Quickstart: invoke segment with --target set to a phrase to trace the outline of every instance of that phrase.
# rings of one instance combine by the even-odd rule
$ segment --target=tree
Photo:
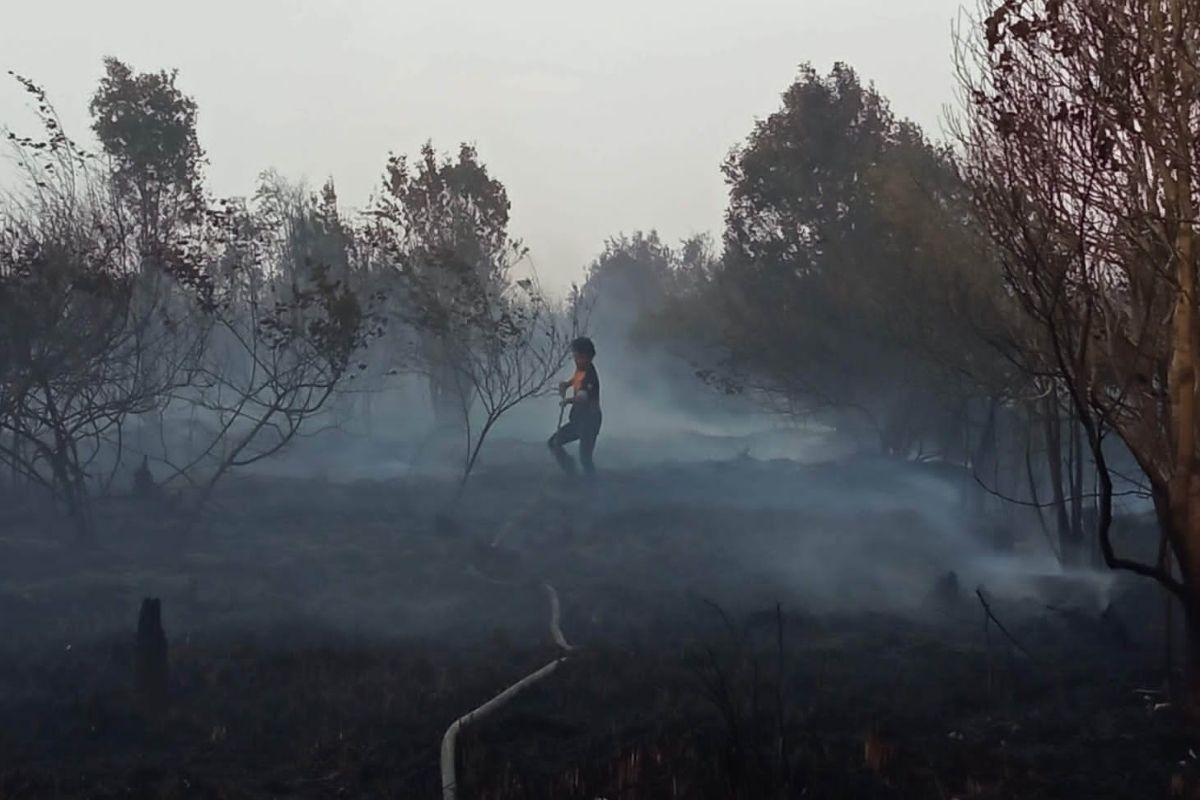
[[[1186,613],[1192,646],[1191,700],[1200,701],[1200,585],[1200,454],[1197,449],[1197,235],[1195,220],[1200,181],[1196,160],[1200,132],[1195,55],[1200,38],[1200,20],[1192,4],[1177,0],[1133,0],[1116,4],[1084,0],[1010,0],[986,5],[972,34],[960,38],[960,72],[969,103],[958,130],[980,216],[1000,253],[1009,285],[1034,326],[1026,348],[1047,382],[1054,383],[1070,401],[1099,470],[1098,538],[1107,565],[1155,578],[1181,601]],[[1142,563],[1116,554],[1111,541],[1113,482],[1106,463],[1105,437],[1114,432],[1146,475],[1163,538],[1157,563]]]
[[[381,194],[377,199],[367,237],[376,250],[376,257],[387,260],[399,281],[393,297],[395,316],[404,322],[417,323],[419,364],[428,377],[432,406],[440,427],[463,427],[473,398],[471,388],[462,383],[463,366],[452,361],[464,352],[463,343],[449,340],[447,335],[465,335],[471,331],[442,319],[427,325],[433,317],[466,319],[477,313],[481,303],[489,303],[510,290],[509,268],[525,254],[523,246],[508,236],[510,202],[503,184],[490,176],[473,146],[461,145],[456,159],[440,157],[427,141],[414,165],[404,156],[389,157]]]
[[[972,454],[961,447],[965,427],[986,432],[987,409],[1000,399],[995,394],[998,355],[988,344],[1005,315],[997,304],[998,271],[989,272],[983,239],[973,227],[968,199],[947,151],[930,144],[916,126],[896,119],[875,89],[863,86],[853,70],[839,63],[826,78],[807,66],[783,97],[783,108],[761,121],[724,167],[730,190],[723,257],[711,278],[708,317],[719,326],[718,341],[725,352],[722,373],[797,412],[822,411],[859,436],[867,434],[886,452],[904,456],[933,452],[970,463]]]
[[[104,59],[105,74],[91,101],[92,128],[111,163],[112,188],[121,203],[125,205],[138,229],[137,239],[142,257],[152,262],[163,258],[162,250],[183,225],[196,222],[203,216],[205,207],[202,186],[203,153],[196,134],[197,106],[193,99],[183,94],[176,86],[176,71],[136,74],[128,65],[112,57]]]
[[[463,387],[464,455],[460,493],[470,477],[489,433],[506,413],[528,399],[544,395],[568,359],[570,339],[582,332],[576,306],[556,309],[532,279],[521,279],[499,295],[478,284],[477,272],[464,265],[454,304],[425,305],[418,322],[419,329],[439,336],[446,344],[447,363],[454,369],[456,386]],[[475,297],[474,302],[464,305],[462,299]]]
[[[464,439],[461,493],[476,465],[486,439],[502,416],[525,400],[543,394],[567,359],[569,338],[579,327],[571,306],[563,310],[545,296],[534,277],[515,280],[511,270],[526,253],[522,245],[508,236],[509,203],[504,186],[490,175],[473,148],[463,144],[456,160],[440,158],[427,142],[414,169],[402,155],[389,159],[382,196],[378,199],[363,237],[371,252],[370,261],[387,264],[396,279],[387,300],[393,314],[416,339],[412,367],[428,376],[435,410],[443,426],[453,422]]]
[[[173,160],[153,143],[178,141],[167,135],[136,145],[102,126],[137,118],[151,130],[169,130],[178,110],[189,131],[195,107],[156,79],[135,80],[110,61],[110,77],[97,98],[148,85],[151,100],[94,105],[101,136],[109,136],[109,159],[102,160],[76,146],[66,135],[40,87],[20,78],[40,114],[45,139],[10,136],[27,187],[6,197],[0,205],[0,462],[66,507],[81,537],[92,532],[91,497],[113,485],[127,447],[139,449],[144,464],[151,453],[147,428],[158,422],[159,457],[174,469],[164,482],[181,479],[200,485],[199,506],[224,474],[279,452],[319,414],[372,331],[369,311],[344,278],[351,260],[349,231],[334,218],[332,186],[315,199],[275,181],[266,181],[253,206],[229,200],[195,207],[200,190],[193,156]],[[211,436],[182,455],[169,442],[170,416],[208,416]],[[180,168],[164,179],[170,164]]]
[[[212,219],[221,225],[214,271],[219,274],[213,306],[192,315],[192,323],[204,326],[204,347],[188,369],[190,382],[172,394],[169,409],[206,413],[212,426],[205,440],[182,457],[167,451],[161,455],[172,471],[163,483],[180,479],[199,487],[195,508],[206,502],[220,480],[230,472],[272,457],[310,429],[355,365],[353,358],[379,330],[364,299],[339,275],[349,271],[343,233],[329,224],[328,193],[314,198],[269,173],[264,177],[252,207],[227,201],[224,212]]]
[[[616,235],[608,239],[587,270],[586,279],[580,291],[580,300],[587,309],[589,326],[599,350],[621,360],[619,381],[635,385],[654,385],[669,396],[674,407],[689,407],[696,412],[719,398],[703,389],[691,365],[703,363],[707,352],[704,336],[695,336],[692,330],[707,331],[712,322],[702,319],[700,288],[709,279],[715,260],[709,236],[694,235],[673,246],[663,242],[655,230]]]
[[[9,136],[28,185],[25,191],[7,196],[0,211],[0,433],[0,458],[11,470],[43,489],[66,508],[81,538],[92,534],[91,495],[108,487],[120,466],[124,430],[129,418],[154,410],[186,376],[184,365],[192,341],[161,323],[161,305],[139,294],[140,257],[121,205],[115,203],[111,175],[66,136],[43,91],[29,80],[19,79],[35,103],[46,138]],[[174,286],[178,276],[195,277],[187,262],[176,256],[164,262],[161,280]]]
[[[670,293],[676,257],[671,248],[661,241],[656,231],[637,231],[630,235],[621,234],[606,241],[603,249],[588,268],[581,295],[591,304],[593,316],[602,331],[617,331],[618,336],[626,337],[632,333],[638,321],[664,306]]]

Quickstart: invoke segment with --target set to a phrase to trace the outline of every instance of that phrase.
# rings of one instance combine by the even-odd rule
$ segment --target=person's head
[[[571,349],[576,366],[581,369],[587,366],[595,358],[595,347],[592,341],[586,337],[579,337],[572,342]]]

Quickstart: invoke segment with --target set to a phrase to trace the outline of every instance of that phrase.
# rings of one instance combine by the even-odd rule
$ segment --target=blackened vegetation
[[[504,798],[1019,797],[1124,797],[1190,780],[1190,728],[1163,693],[1159,635],[1145,630],[1161,609],[1118,590],[1112,612],[1136,624],[1137,641],[1119,642],[1095,605],[1066,591],[1053,605],[987,587],[988,615],[970,589],[946,593],[945,569],[931,563],[912,586],[929,598],[906,596],[898,554],[938,524],[923,512],[835,508],[820,497],[838,485],[877,495],[903,486],[863,476],[870,465],[799,467],[740,459],[724,464],[611,473],[594,507],[574,494],[549,496],[504,543],[519,556],[519,570],[474,569],[500,523],[526,503],[519,487],[538,484],[542,472],[480,473],[456,538],[432,530],[439,494],[429,482],[338,485],[263,481],[226,485],[216,500],[243,512],[222,519],[209,537],[157,550],[149,545],[162,532],[153,520],[128,514],[103,521],[110,557],[47,556],[28,542],[7,541],[2,566],[4,667],[0,674],[0,785],[5,797],[112,797],[128,795],[207,797],[439,796],[438,746],[447,724],[560,654],[547,631],[542,577],[551,575],[562,599],[562,627],[578,652],[555,673],[493,716],[464,731],[458,742],[459,796]],[[153,674],[161,641],[150,603],[136,647],[127,631],[143,586],[154,586],[171,650],[166,713],[146,715],[129,674]],[[819,575],[867,548],[873,556],[831,595],[822,595]],[[787,486],[808,486],[803,497],[773,494]],[[770,510],[754,489],[777,497]]]
[[[1197,456],[1195,154],[1197,20],[1181,0],[1126,3],[1008,0],[962,41],[969,102],[957,152],[931,141],[843,63],[824,76],[808,66],[723,166],[731,195],[719,248],[704,236],[668,246],[653,232],[614,236],[565,303],[546,297],[509,228],[509,195],[472,148],[391,157],[365,215],[345,217],[332,181],[313,194],[267,171],[250,198],[212,198],[205,188],[196,107],[169,72],[140,74],[112,58],[90,107],[100,154],[69,140],[41,88],[21,77],[43,132],[9,138],[22,182],[0,200],[0,797],[437,796],[439,741],[450,723],[562,653],[545,629],[544,584],[576,650],[519,700],[465,730],[453,753],[460,797],[1060,797],[1197,796],[1194,725],[1184,725],[1174,632],[1184,615],[1189,655],[1200,653],[1200,460]],[[759,460],[783,431],[737,445],[737,459],[663,465],[672,431],[654,431],[655,469],[608,467],[590,494],[569,494],[525,458],[503,471],[481,455],[502,417],[547,393],[595,307],[601,348],[625,390],[604,393],[664,417],[685,438],[750,419],[765,406],[822,443],[853,448],[858,457],[813,466]],[[313,434],[353,424],[372,439],[358,474],[397,463],[409,477],[376,483],[270,480],[257,471]],[[424,478],[417,407],[396,402],[385,438],[371,420],[371,397],[393,401],[416,382],[428,397],[434,445],[446,438],[461,457],[457,480]],[[323,470],[349,467],[356,447],[345,431],[317,453]],[[1158,580],[1131,585],[1092,568],[1099,563]]]

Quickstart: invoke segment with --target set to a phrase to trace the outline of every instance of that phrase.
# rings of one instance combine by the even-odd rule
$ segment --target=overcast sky
[[[953,99],[951,30],[962,0],[604,0],[477,0],[473,2],[389,0],[42,0],[17,4],[9,0],[0,19],[0,67],[25,74],[43,84],[77,138],[86,132],[86,104],[109,54],[143,71],[178,67],[180,88],[197,99],[211,189],[220,194],[247,194],[265,167],[316,184],[333,175],[344,206],[361,208],[374,190],[389,151],[412,153],[429,137],[443,151],[473,141],[494,175],[506,183],[513,206],[513,230],[531,247],[535,265],[547,284],[559,290],[577,276],[609,235],[654,227],[669,240],[719,228],[726,195],[719,168],[726,152],[749,132],[755,119],[771,113],[804,60],[825,72],[837,59],[848,62],[889,97],[895,110],[940,135],[943,107]],[[10,80],[0,83],[0,124],[27,129],[31,120],[24,97]]]

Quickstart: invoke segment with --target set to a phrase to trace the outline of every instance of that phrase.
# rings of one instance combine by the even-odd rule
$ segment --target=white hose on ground
[[[443,800],[458,800],[457,787],[456,746],[458,734],[463,728],[481,720],[506,704],[521,692],[551,674],[566,660],[574,649],[565,639],[560,626],[560,605],[557,592],[548,582],[542,585],[550,600],[550,632],[555,643],[568,654],[554,660],[513,684],[482,705],[454,721],[447,729],[442,740],[440,758],[441,779],[443,790]]]
[[[559,598],[557,593],[553,586],[548,583],[543,583],[543,588],[548,594],[551,606],[551,610],[550,629],[552,638],[559,647],[568,653],[576,649],[566,641],[560,626],[560,607]]]
[[[443,800],[457,800],[456,743],[458,734],[462,728],[480,720],[504,705],[523,690],[551,674],[565,660],[565,656],[551,662],[512,685],[490,700],[452,723],[445,733],[442,741],[440,761],[443,790]]]

